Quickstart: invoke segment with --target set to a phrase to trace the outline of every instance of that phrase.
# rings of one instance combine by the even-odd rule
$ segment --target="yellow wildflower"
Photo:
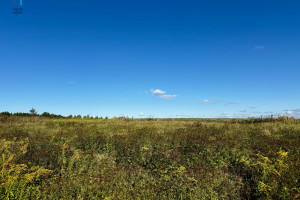
[[[193,177],[188,177],[188,181],[193,182],[199,182]]]
[[[280,148],[280,151],[277,153],[283,158],[288,156],[288,152],[282,151]]]
[[[182,173],[186,172],[186,168],[183,166],[181,166],[177,168],[176,172],[178,173]]]

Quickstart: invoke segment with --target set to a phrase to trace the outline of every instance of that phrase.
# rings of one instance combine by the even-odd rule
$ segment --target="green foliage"
[[[33,108],[30,110],[30,114],[33,115],[37,115],[37,113],[36,109]]]
[[[39,117],[17,117],[5,113],[0,120],[0,199],[300,199],[300,158],[299,154],[300,124],[298,120],[289,118],[249,119],[143,119],[135,120],[124,117],[112,119],[93,118],[89,116],[81,117],[70,117],[63,119],[58,119],[45,112]]]

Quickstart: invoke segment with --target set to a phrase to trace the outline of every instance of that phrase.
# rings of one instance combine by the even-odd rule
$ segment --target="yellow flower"
[[[35,177],[35,173],[28,173],[30,174],[25,174],[25,178],[27,182],[31,182]]]
[[[265,157],[259,154],[257,154],[258,157],[266,163],[271,161],[269,159],[268,157]]]
[[[271,187],[264,183],[260,181],[259,184],[259,191],[264,192],[271,191]]]
[[[282,151],[280,148],[280,151],[277,153],[283,158],[288,156],[288,152]]]
[[[278,175],[279,176],[281,176],[279,172],[275,169],[274,168],[274,173]]]
[[[186,172],[186,168],[183,166],[181,166],[177,168],[176,172],[178,173],[182,173]]]
[[[77,160],[79,160],[81,157],[80,152],[81,154],[80,150],[75,150],[73,155],[72,158],[72,159]]]
[[[141,149],[142,151],[146,151],[150,149],[149,148],[145,146],[144,145]]]

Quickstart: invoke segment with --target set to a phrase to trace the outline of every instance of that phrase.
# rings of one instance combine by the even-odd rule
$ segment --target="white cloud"
[[[151,91],[154,96],[158,96],[163,99],[173,99],[177,97],[177,95],[170,95],[166,94],[166,92],[162,90],[158,89],[154,90],[155,89],[151,89]]]
[[[209,103],[211,101],[207,99],[206,99],[201,101],[204,103]]]
[[[265,46],[261,45],[258,45],[254,47],[254,50],[260,50],[265,49]]]
[[[291,116],[298,118],[300,118],[300,109],[287,109],[289,110],[284,110],[285,114]]]
[[[248,111],[244,110],[239,111],[242,113],[246,113]]]
[[[225,118],[232,118],[233,116],[227,112],[225,112],[221,113],[222,114],[218,117]]]
[[[177,95],[160,95],[160,98],[167,99],[173,99],[177,97]]]
[[[157,90],[151,90],[152,94],[156,96],[159,95],[164,95],[166,92],[159,89],[155,89]]]
[[[145,113],[141,112],[140,111],[139,116],[144,116],[144,114]]]
[[[294,114],[294,110],[285,110],[286,114],[290,115]]]

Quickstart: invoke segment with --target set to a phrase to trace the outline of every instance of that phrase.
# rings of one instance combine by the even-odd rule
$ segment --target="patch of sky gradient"
[[[108,116],[161,117],[243,117],[276,114],[299,115],[300,101],[299,85],[300,67],[300,22],[299,1],[252,1],[225,1],[221,0],[205,1],[136,1],[103,1],[99,0],[85,1],[39,1],[35,0],[23,1],[23,15],[12,15],[13,3],[9,0],[0,2],[0,111],[27,112],[32,106],[40,112],[48,112],[66,115],[72,114]]]

